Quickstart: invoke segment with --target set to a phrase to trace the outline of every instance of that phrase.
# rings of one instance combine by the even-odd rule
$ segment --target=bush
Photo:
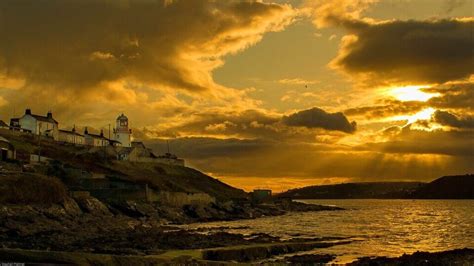
[[[57,178],[40,175],[28,174],[21,174],[21,176],[5,180],[0,188],[0,203],[7,204],[51,204],[64,202],[67,197],[67,191],[63,183]]]

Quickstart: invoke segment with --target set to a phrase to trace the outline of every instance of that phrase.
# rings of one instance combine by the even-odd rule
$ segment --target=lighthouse
[[[115,140],[120,142],[121,143],[123,147],[131,147],[131,138],[132,132],[129,128],[128,122],[128,118],[122,113],[116,120],[116,126],[113,131]]]

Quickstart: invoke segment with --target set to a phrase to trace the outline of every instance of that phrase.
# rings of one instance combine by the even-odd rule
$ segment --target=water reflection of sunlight
[[[405,253],[412,253],[418,251],[428,251],[432,252],[465,247],[474,248],[472,241],[474,234],[472,230],[474,223],[474,206],[473,201],[439,200],[365,200],[350,199],[346,200],[308,200],[304,202],[326,205],[334,205],[345,208],[345,211],[327,212],[290,213],[282,216],[259,218],[260,219],[209,223],[205,224],[206,227],[224,228],[220,230],[236,233],[250,234],[262,232],[287,239],[295,237],[305,237],[309,238],[327,236],[349,237],[355,241],[349,244],[338,245],[322,249],[317,249],[311,252],[322,254],[332,253],[339,257],[333,262],[346,263],[363,256],[399,256]],[[194,228],[203,228],[204,224],[197,224],[184,226]],[[232,231],[229,227],[233,227]]]

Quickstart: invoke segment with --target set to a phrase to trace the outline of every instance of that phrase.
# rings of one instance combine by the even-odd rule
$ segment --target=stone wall
[[[205,193],[197,193],[175,192],[161,191],[156,193],[149,190],[148,196],[150,201],[155,201],[165,205],[177,207],[181,207],[185,205],[208,205],[215,202],[215,198]]]

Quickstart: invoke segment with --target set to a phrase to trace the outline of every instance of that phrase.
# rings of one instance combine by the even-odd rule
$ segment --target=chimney
[[[31,115],[31,109],[27,108],[25,111],[25,115]]]
[[[51,111],[48,111],[47,116],[47,118],[53,118],[52,113]]]
[[[101,128],[100,136],[103,137],[104,135],[103,130]]]
[[[88,134],[88,130],[86,126],[84,132],[84,134],[88,135],[86,134]]]
[[[76,131],[75,124],[72,129],[72,132],[75,133]]]

